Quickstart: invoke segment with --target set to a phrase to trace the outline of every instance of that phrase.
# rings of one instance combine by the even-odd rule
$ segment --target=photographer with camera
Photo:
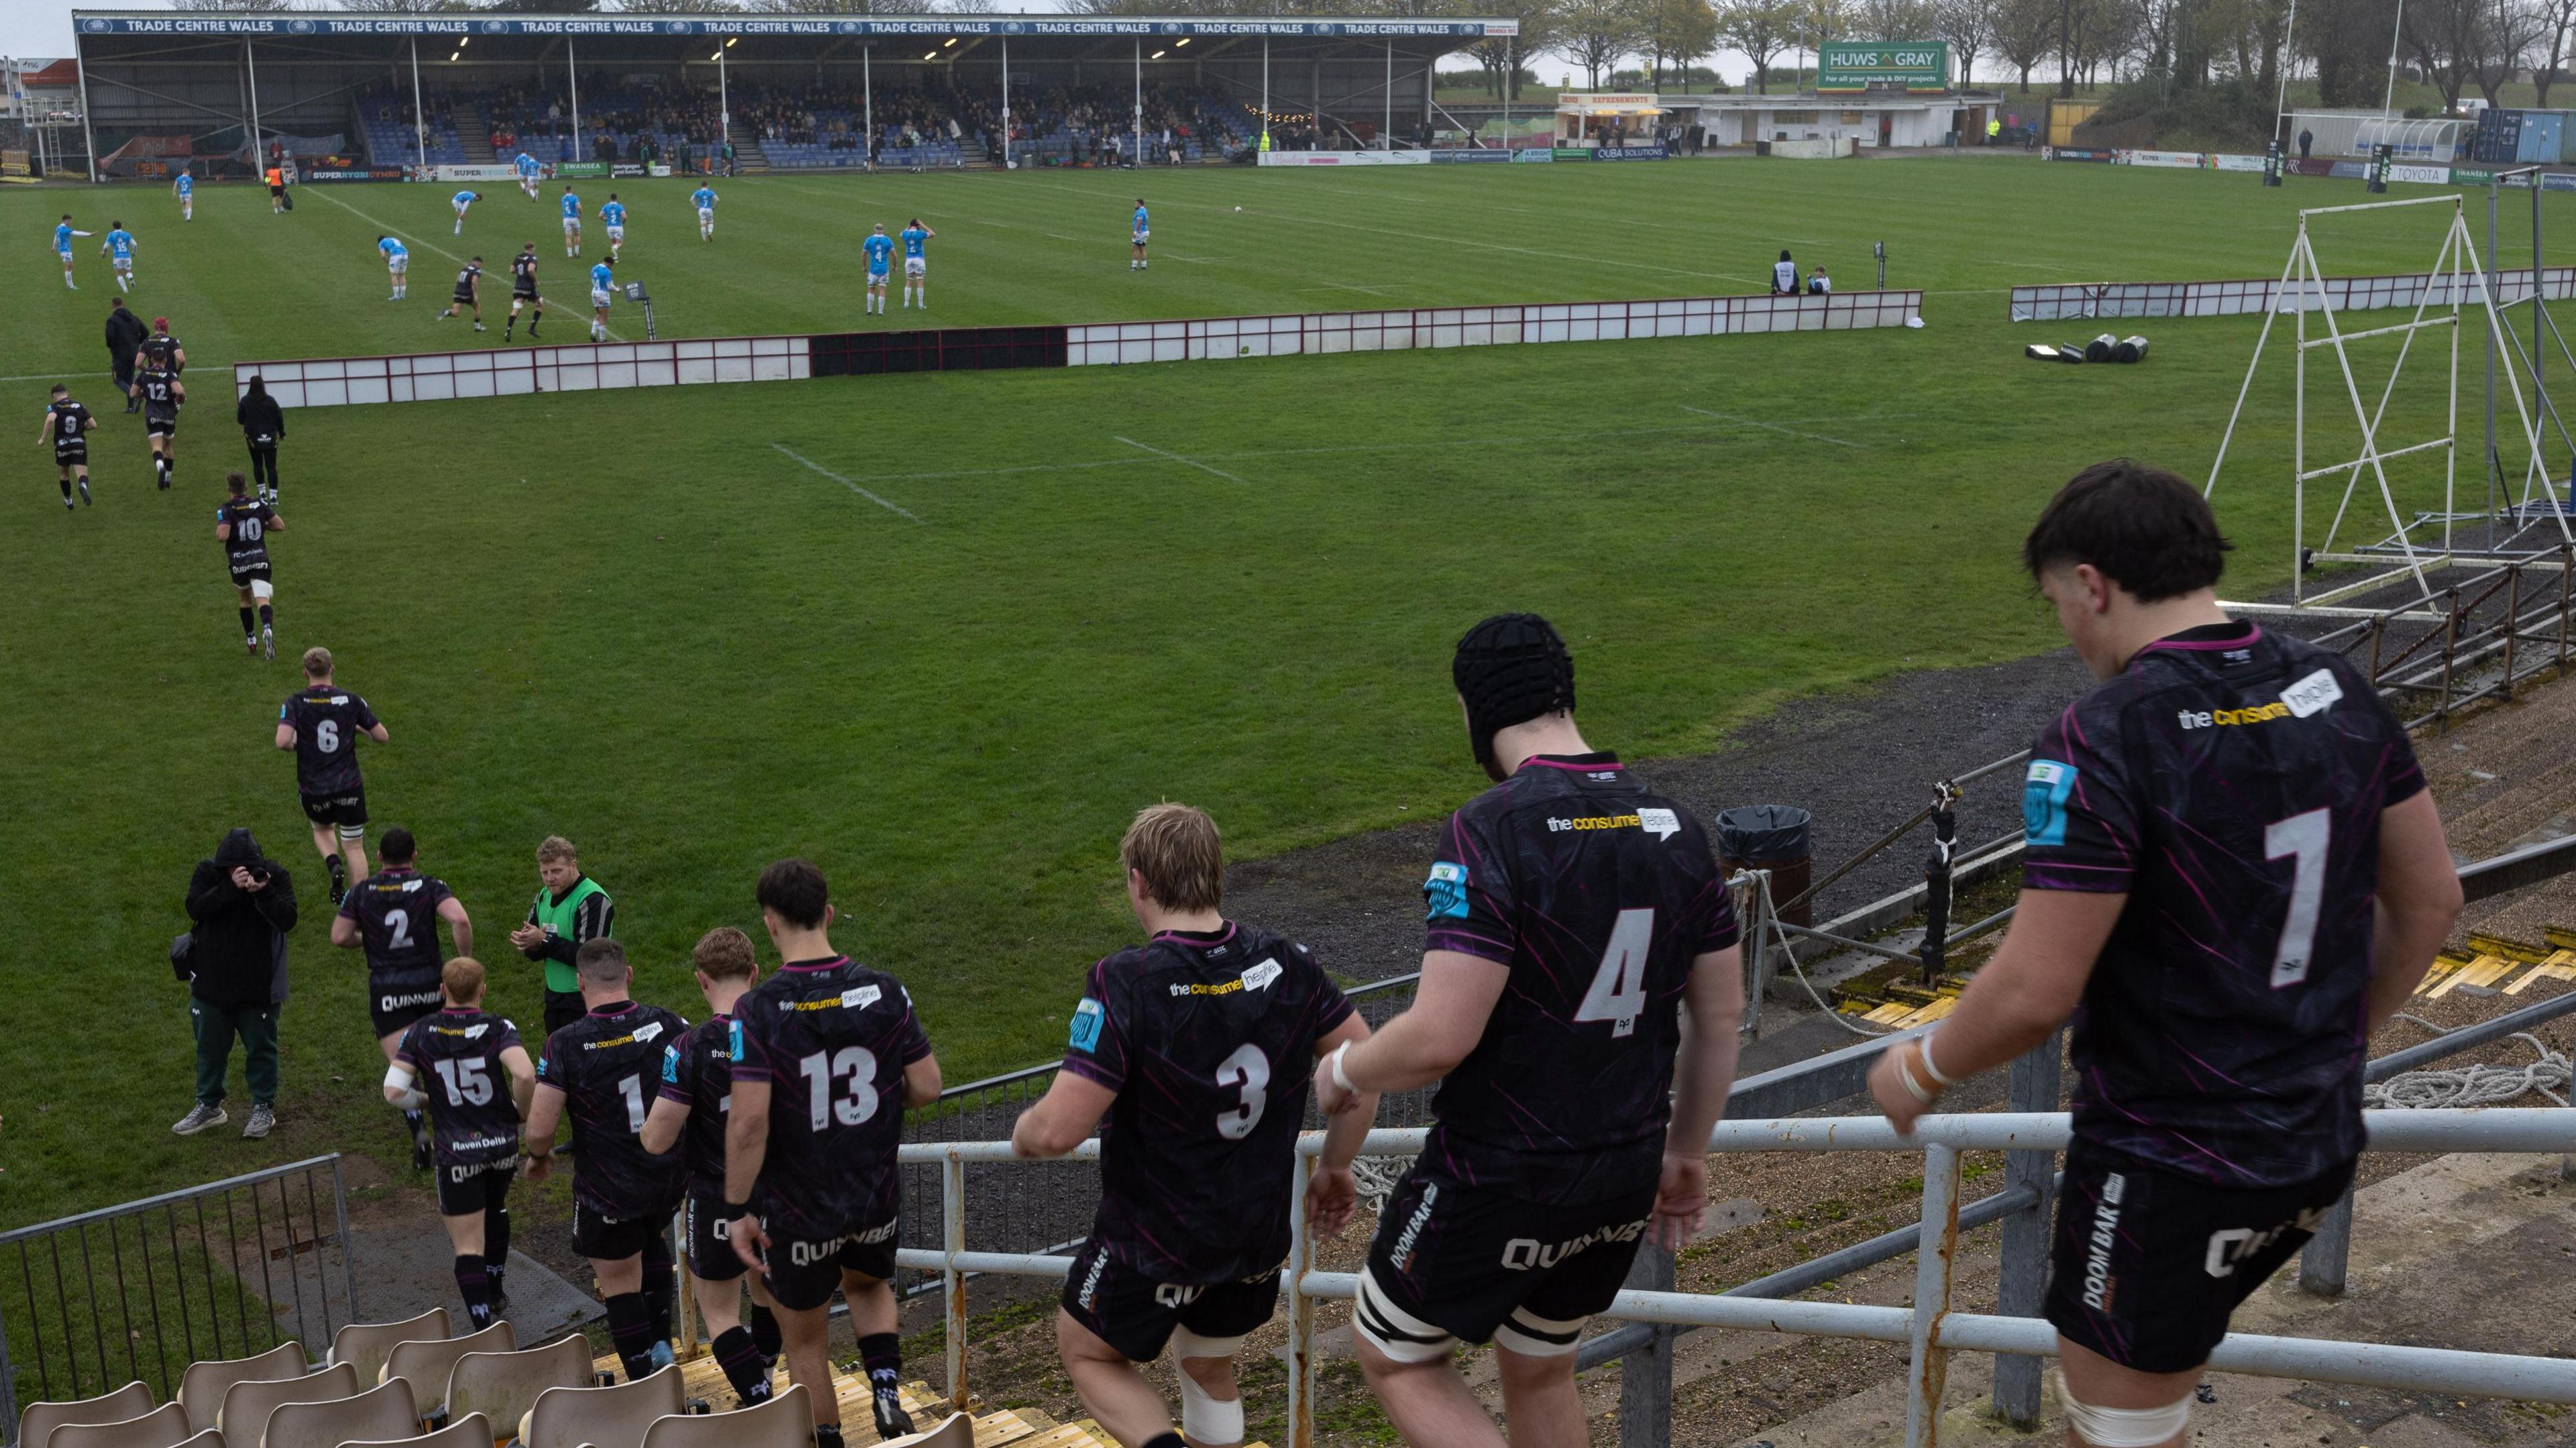
[[[286,935],[296,924],[297,907],[289,871],[264,857],[248,828],[229,830],[212,857],[197,864],[185,902],[193,927],[172,949],[174,970],[191,985],[190,1011],[197,1052],[196,1105],[172,1127],[176,1134],[192,1135],[226,1123],[225,1084],[233,1041],[240,1038],[252,1103],[244,1138],[264,1138],[275,1125],[274,1105],[279,1079],[277,1020],[287,996]]]

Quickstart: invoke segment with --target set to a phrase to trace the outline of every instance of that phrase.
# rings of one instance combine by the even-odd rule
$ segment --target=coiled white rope
[[[2561,1107],[2569,1104],[2564,1092],[2571,1080],[2570,1056],[2555,1052],[2531,1033],[2515,1033],[2511,1038],[2529,1043],[2538,1059],[2521,1067],[2492,1066],[2481,1063],[2450,1069],[2410,1071],[2364,1087],[2364,1103],[2366,1107],[2402,1109],[2451,1109],[2501,1104],[2537,1091]],[[2430,1028],[2430,1024],[2412,1016],[2399,1017]]]

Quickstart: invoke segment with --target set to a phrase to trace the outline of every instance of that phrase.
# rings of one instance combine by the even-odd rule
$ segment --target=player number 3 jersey
[[[790,963],[740,998],[735,1013],[739,1027],[732,1079],[767,1082],[771,1088],[767,1149],[753,1203],[773,1233],[816,1242],[874,1229],[894,1221],[898,1204],[896,1157],[904,1108],[904,1069],[932,1051],[904,990],[892,977],[841,957]]]
[[[2025,888],[2127,894],[2072,1023],[2076,1135],[2172,1172],[2231,1187],[2287,1186],[2313,1179],[2356,1155],[2362,1143],[2360,1094],[2381,812],[2425,788],[2405,732],[2354,668],[2332,653],[2237,622],[2191,629],[2142,648],[2122,674],[2095,687],[2038,736],[2027,771]]]
[[[1296,1135],[1303,1125],[1317,1039],[1341,1025],[1353,1009],[1301,944],[1231,922],[1217,933],[1168,932],[1097,962],[1075,1013],[1063,1068],[1117,1093],[1103,1136],[1103,1192],[1093,1236],[1112,1257],[1160,1282],[1206,1284],[1239,1280],[1277,1267],[1289,1248],[1288,1200]]]
[[[1736,945],[1739,931],[1728,892],[1698,820],[1603,754],[1536,757],[1450,817],[1426,882],[1427,950],[1464,953],[1505,965],[1510,977],[1477,1046],[1445,1080],[1432,1106],[1438,1121],[1421,1159],[1456,1180],[1551,1205],[1585,1204],[1651,1187],[1658,1177],[1679,1033],[1679,1004],[1696,957]]]

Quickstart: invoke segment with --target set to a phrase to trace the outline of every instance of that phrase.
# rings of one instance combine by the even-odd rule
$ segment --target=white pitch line
[[[924,520],[900,506],[876,494],[850,479],[822,466],[781,444],[773,442],[774,448],[814,472],[841,483],[852,491],[888,510],[924,526]]]
[[[45,380],[60,380],[64,378],[97,377],[113,376],[110,371],[76,371],[0,377],[0,384]]]
[[[1827,443],[1857,450],[1865,450],[1868,445],[1828,436],[1806,432],[1767,422],[1725,414],[1684,404],[1680,406],[1682,410],[1737,425],[1761,428],[1805,439]]]
[[[1194,459],[1153,447],[1123,436],[1116,436],[1115,440],[1148,453],[1193,467],[1238,484],[1250,486],[1238,476]]]
[[[384,233],[404,238],[425,249],[436,252],[461,266],[465,265],[465,258],[434,243],[413,235],[359,210],[326,188],[320,195],[372,225],[383,228]],[[604,329],[610,340],[622,343],[627,341],[612,328]],[[310,188],[299,188],[309,192]]]

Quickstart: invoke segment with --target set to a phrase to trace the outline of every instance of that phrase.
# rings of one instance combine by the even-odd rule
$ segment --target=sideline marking
[[[1116,436],[1115,440],[1159,457],[1188,465],[1235,483],[1248,486],[1245,480],[1238,476],[1194,459],[1153,447],[1123,436]]]
[[[112,371],[73,371],[0,377],[0,384],[36,381],[58,381],[66,378],[97,377],[113,377]]]
[[[1759,420],[1739,417],[1689,405],[1681,404],[1681,410],[1739,425],[1756,427],[1805,439],[1827,443],[1857,450],[1866,450],[1868,445],[1829,436],[1806,432]]]
[[[397,228],[359,210],[330,191],[327,187],[321,195],[323,199],[330,200],[370,224],[383,229],[383,234],[389,234],[410,241],[423,249],[435,252],[462,266],[465,264],[465,258],[434,243],[404,232]],[[611,341],[622,343],[628,341],[612,328],[604,330]],[[557,344],[538,344],[542,345],[559,345]],[[565,260],[576,260],[571,257]]]
[[[772,447],[814,472],[841,483],[852,491],[888,510],[924,526],[924,520],[900,506],[872,492],[846,477],[830,470],[784,446],[773,441]]]

